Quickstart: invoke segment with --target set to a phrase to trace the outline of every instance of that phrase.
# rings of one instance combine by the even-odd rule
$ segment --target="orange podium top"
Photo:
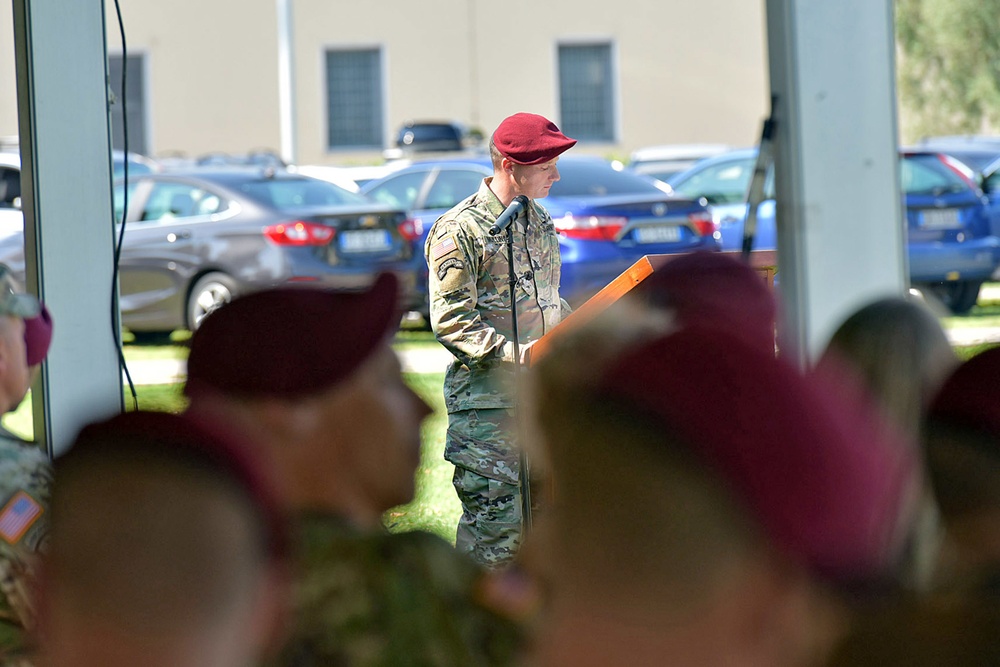
[[[546,354],[554,339],[566,332],[591,320],[633,289],[665,264],[682,255],[678,254],[663,254],[659,255],[646,255],[641,258],[567,317],[561,323],[532,346],[530,360],[536,360]],[[759,250],[750,252],[749,265],[760,273],[768,286],[773,288],[775,274],[777,270],[777,253],[773,250]],[[726,254],[739,255],[739,251]]]

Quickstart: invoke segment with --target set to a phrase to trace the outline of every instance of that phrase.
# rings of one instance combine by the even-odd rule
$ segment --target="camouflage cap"
[[[292,398],[318,393],[343,380],[361,365],[399,322],[402,314],[398,308],[398,280],[394,274],[382,273],[367,291],[348,291],[298,287],[280,287],[248,294],[220,307],[205,318],[191,338],[185,392],[190,396],[204,390],[240,396],[264,396]]]
[[[886,574],[898,559],[919,478],[915,447],[892,431],[861,398],[860,388],[814,374],[806,374],[730,332],[694,324],[630,350],[612,364],[598,384],[598,396],[637,408],[691,449],[699,461],[734,490],[777,549],[829,579],[844,583],[865,583]]]
[[[10,268],[4,264],[0,264],[0,315],[5,315],[23,318],[37,317],[41,311],[41,305],[36,297],[22,292],[15,280]]]

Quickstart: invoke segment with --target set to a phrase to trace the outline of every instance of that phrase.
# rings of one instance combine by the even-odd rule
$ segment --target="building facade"
[[[123,144],[122,108],[128,113],[129,148],[155,156],[272,150],[303,164],[366,164],[378,162],[406,120],[456,120],[487,135],[500,120],[517,111],[533,111],[553,118],[567,134],[580,139],[579,151],[624,159],[635,148],[654,144],[705,143],[755,144],[769,100],[763,2],[656,0],[510,0],[502,5],[478,0],[365,1],[357,0],[134,0],[120,3],[128,54],[124,57],[115,4],[105,0],[113,129],[117,148]],[[0,41],[0,137],[17,134],[13,39]],[[12,35],[10,5],[0,13],[0,34]],[[121,96],[121,71],[125,67],[128,96]]]

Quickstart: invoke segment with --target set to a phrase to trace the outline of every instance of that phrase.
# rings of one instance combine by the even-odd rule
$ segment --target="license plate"
[[[659,226],[653,226],[639,227],[635,229],[634,234],[635,241],[640,244],[669,243],[679,241],[681,236],[679,227],[670,225],[663,225]]]
[[[922,218],[922,227],[927,228],[941,229],[948,228],[960,227],[959,212],[957,209],[929,209],[923,211]]]
[[[341,250],[348,252],[372,252],[388,250],[391,246],[391,240],[388,230],[348,230],[340,232],[339,237]]]

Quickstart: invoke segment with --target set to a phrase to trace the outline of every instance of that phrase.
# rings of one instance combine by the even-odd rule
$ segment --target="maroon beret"
[[[637,286],[637,294],[647,300],[650,305],[672,309],[681,324],[696,323],[720,327],[738,333],[752,343],[768,351],[774,351],[777,303],[773,293],[764,280],[751,266],[736,257],[724,253],[708,251],[695,251],[670,260]]]
[[[250,293],[222,306],[205,318],[191,338],[185,393],[192,395],[203,389],[241,396],[266,396],[292,398],[318,393],[338,383],[358,368],[398,324],[402,313],[397,309],[399,282],[393,273],[382,273],[368,291],[347,291],[299,287],[282,287]]]
[[[171,461],[195,465],[232,482],[245,495],[260,517],[265,546],[272,557],[287,556],[289,540],[286,522],[275,484],[262,462],[254,453],[254,448],[221,425],[187,413],[182,415],[152,411],[131,411],[87,425],[78,434],[69,450],[55,460],[55,474],[58,481],[60,472],[71,466],[89,462],[97,463],[125,458],[154,464],[158,461]]]
[[[982,432],[994,438],[1000,439],[1000,376],[1000,347],[994,347],[974,355],[960,364],[943,383],[928,409],[928,418],[933,421]]]
[[[738,337],[718,329],[692,325],[628,351],[610,367],[599,383],[599,396],[632,405],[658,422],[736,493],[778,549],[822,576],[844,583],[866,582],[887,573],[900,553],[901,521],[909,518],[911,495],[919,480],[913,447],[896,435],[860,399],[859,389],[802,372]]]
[[[499,153],[516,163],[524,165],[533,165],[551,161],[576,144],[575,140],[564,135],[554,123],[540,115],[522,112],[513,115],[503,120],[494,132],[492,140]]]
[[[47,355],[53,335],[53,323],[50,313],[43,303],[39,305],[41,309],[38,315],[24,319],[24,335],[28,366],[33,366],[42,362]]]

